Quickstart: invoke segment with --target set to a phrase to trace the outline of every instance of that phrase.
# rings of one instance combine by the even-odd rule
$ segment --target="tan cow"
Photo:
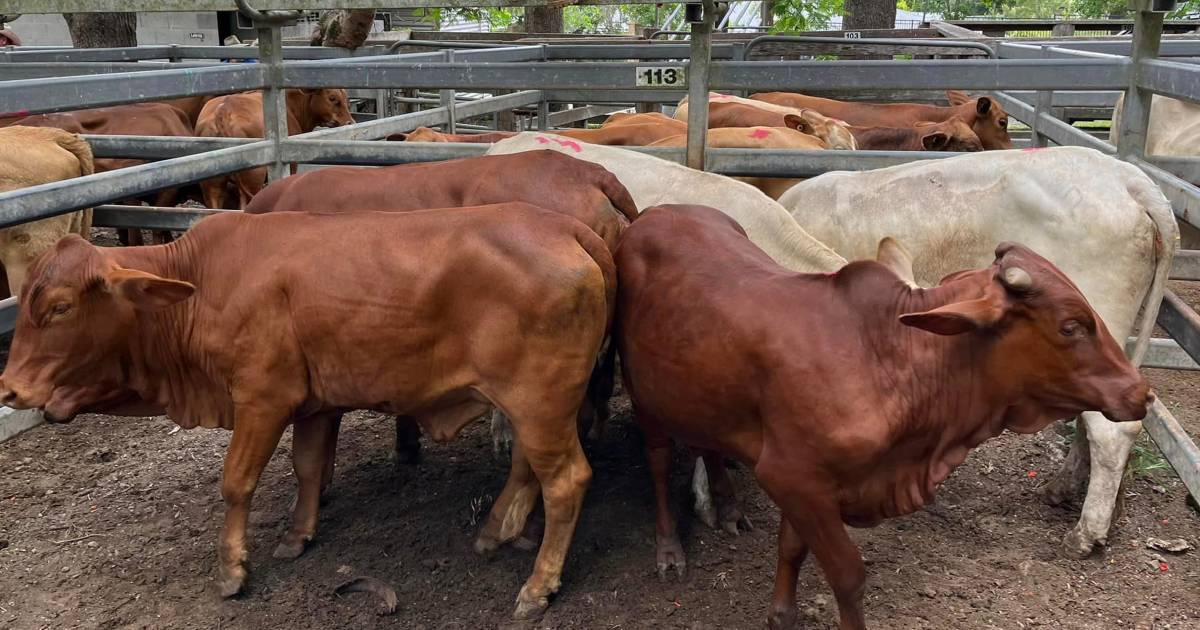
[[[827,148],[826,143],[818,138],[792,128],[780,127],[760,127],[739,128],[731,127],[710,129],[707,136],[707,146],[719,148],[759,148],[805,150],[822,150]],[[773,199],[777,199],[792,186],[803,180],[795,178],[757,177],[743,177],[737,178],[756,187]],[[678,135],[651,144],[651,146],[686,147],[687,135]],[[798,122],[803,120],[796,117]]]
[[[855,139],[846,122],[826,116],[814,109],[801,109],[776,105],[724,94],[709,93],[710,105],[721,103],[736,103],[755,107],[780,114],[794,114],[806,120],[811,129],[805,132],[824,140],[830,149],[843,150],[853,150],[858,148]],[[677,120],[687,121],[688,99],[684,96],[673,115]]]
[[[94,169],[91,147],[79,135],[54,128],[27,127],[18,125],[0,129],[0,193],[92,174]],[[89,235],[92,218],[91,208],[14,226],[0,230],[0,260],[6,272],[7,289],[14,295],[19,295],[29,267],[38,256],[67,234],[78,234],[86,239]]]
[[[196,135],[203,137],[264,138],[264,132],[262,91],[239,93],[215,98],[203,106],[196,127]],[[310,132],[318,126],[341,126],[353,123],[345,90],[337,89],[286,89],[287,123],[289,135]],[[237,192],[237,208],[244,209],[252,197],[266,185],[267,167],[260,167],[202,181],[201,186],[206,206],[214,209],[227,207],[234,204],[227,194],[231,187]]]
[[[612,146],[646,146],[652,143],[686,131],[686,125],[673,120],[669,122],[656,121],[610,125],[595,129],[556,129],[546,132],[555,135],[593,144]],[[493,143],[515,136],[518,132],[495,131],[476,134],[449,134],[425,127],[420,127],[411,132],[392,134],[387,139],[393,141],[422,142],[477,143]]]

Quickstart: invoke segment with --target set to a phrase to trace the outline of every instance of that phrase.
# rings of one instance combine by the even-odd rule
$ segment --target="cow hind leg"
[[[656,570],[660,580],[665,580],[668,571],[673,569],[680,580],[686,575],[686,557],[678,533],[677,522],[670,505],[669,488],[669,481],[673,452],[671,440],[668,436],[653,430],[645,431],[646,451],[647,461],[651,472],[656,504],[655,539],[656,544],[655,559]]]
[[[336,435],[339,414],[320,414],[313,416],[297,419],[293,427],[293,444],[292,455],[294,470],[299,486],[298,494],[293,509],[291,528],[274,551],[274,557],[284,559],[294,559],[302,554],[307,543],[314,537],[318,519],[320,498],[330,449],[328,443],[331,438],[330,434]]]
[[[420,438],[421,434],[420,427],[414,418],[406,416],[396,416],[395,421],[395,444],[393,454],[396,467],[404,465],[415,465],[420,462],[421,448]]]
[[[523,408],[503,407],[511,418],[515,435],[513,457],[515,466],[518,459],[526,460],[541,487],[545,514],[545,533],[532,573],[520,590],[513,616],[517,619],[532,619],[540,617],[548,605],[550,596],[557,592],[561,584],[562,571],[582,506],[585,493],[591,478],[591,469],[587,462],[577,433],[576,412],[583,397],[582,385],[572,405],[552,405],[533,399]],[[522,519],[512,524],[514,536],[520,533],[533,506],[531,502]],[[560,413],[545,413],[557,406]]]
[[[1085,422],[1090,453],[1091,469],[1087,493],[1078,523],[1064,538],[1062,551],[1067,557],[1082,558],[1090,555],[1096,545],[1106,545],[1110,527],[1121,500],[1120,490],[1130,452],[1142,428],[1140,422],[1113,422],[1096,412],[1085,412],[1080,418]]]
[[[226,193],[228,178],[224,176],[219,177],[200,181],[200,186],[204,204],[208,209],[222,209],[227,207],[226,202]]]
[[[525,456],[519,444],[514,444],[513,448],[509,475],[505,485],[492,507],[487,518],[474,544],[476,552],[486,556],[504,544],[512,541],[518,537],[524,529],[529,516],[536,505],[541,487],[529,461]]]
[[[1088,443],[1086,423],[1081,418],[1077,418],[1074,436],[1068,453],[1058,474],[1049,482],[1044,490],[1044,497],[1050,505],[1061,505],[1077,497],[1085,487],[1090,469],[1090,448]]]
[[[729,476],[723,457],[719,453],[712,451],[705,451],[702,456],[709,479],[716,510],[717,521],[721,529],[735,536],[739,534],[739,528],[749,532],[753,529],[749,520],[742,512],[733,483]]]

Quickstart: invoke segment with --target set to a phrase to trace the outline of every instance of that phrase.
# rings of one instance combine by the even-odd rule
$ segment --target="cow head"
[[[972,129],[978,137],[985,150],[1010,149],[1014,146],[1008,132],[1008,115],[994,99],[984,96],[973,99],[963,92],[951,90],[946,92],[950,104],[960,110],[958,116],[969,122]]]
[[[819,138],[827,144],[829,149],[855,150],[857,146],[854,138],[849,129],[849,125],[843,121],[828,117],[810,109],[805,109],[796,114],[785,114],[784,119],[785,126]]]
[[[942,122],[932,122],[922,121],[915,124],[921,139],[921,143],[925,151],[970,152],[983,151],[982,142],[969,125],[956,116]]]
[[[959,284],[966,294],[982,296],[947,304],[924,312],[901,315],[901,323],[942,335],[974,335],[973,341],[987,347],[986,351],[972,352],[971,357],[987,357],[980,371],[994,390],[1008,396],[1010,405],[1005,414],[1005,428],[1022,433],[1037,432],[1053,421],[1090,410],[1100,411],[1113,420],[1129,421],[1142,419],[1151,396],[1146,382],[1127,359],[1119,345],[1076,286],[1053,264],[1021,245],[1005,243],[996,248],[996,260],[990,268],[952,274],[941,285]]]
[[[343,89],[302,89],[301,93],[306,97],[306,106],[307,118],[313,122],[312,127],[334,127],[352,124],[354,122],[349,109],[347,92]]]
[[[34,262],[20,296],[18,316],[8,362],[0,379],[0,403],[16,408],[42,408],[48,421],[69,422],[81,409],[93,407],[129,395],[127,366],[130,346],[134,341],[140,313],[162,309],[188,298],[195,290],[191,284],[117,266],[91,244],[75,234],[64,238]]]

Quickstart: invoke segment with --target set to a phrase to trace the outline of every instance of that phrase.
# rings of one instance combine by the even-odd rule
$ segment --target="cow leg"
[[[1085,486],[1090,469],[1090,451],[1087,436],[1086,422],[1081,417],[1076,419],[1076,427],[1069,451],[1060,470],[1048,484],[1044,490],[1044,497],[1050,505],[1060,505],[1078,496]]]
[[[694,501],[693,506],[694,512],[709,528],[717,529],[717,512],[713,502],[713,498],[709,482],[709,478],[703,457],[695,457],[692,481],[692,489]]]
[[[267,414],[242,412],[236,414],[235,427],[225,461],[221,492],[226,504],[226,514],[218,549],[219,563],[218,590],[222,597],[232,597],[241,591],[247,574],[244,565],[246,556],[245,537],[252,496],[262,472],[278,444],[289,419],[286,414]]]
[[[475,552],[486,555],[494,551],[500,546],[514,539],[521,534],[530,513],[536,505],[540,487],[529,461],[524,455],[519,444],[514,444],[513,448],[509,475],[504,487],[494,503],[485,522],[474,544]]]
[[[539,617],[548,605],[550,596],[560,588],[562,571],[582,506],[585,493],[592,474],[577,433],[576,411],[583,397],[582,384],[575,403],[554,416],[539,417],[533,413],[513,411],[509,414],[515,434],[513,459],[526,459],[542,489],[542,496],[545,513],[545,532],[532,574],[521,588],[513,615],[515,619],[531,619]],[[523,517],[514,534],[524,527]]]
[[[221,209],[226,207],[225,202],[227,181],[227,177],[222,176],[201,181],[200,186],[204,204],[208,209]]]
[[[239,172],[233,175],[233,179],[239,195],[239,209],[244,210],[249,204],[253,197],[265,187],[267,178],[267,169],[260,167]]]
[[[337,445],[343,415],[338,413],[329,415],[326,422],[322,425],[325,433],[322,442],[325,448],[320,485],[320,492],[323,497],[331,484],[335,470]]]
[[[808,546],[791,525],[787,518],[780,518],[777,569],[773,594],[768,619],[768,627],[772,630],[790,630],[795,627],[797,616],[795,600],[799,571],[808,553]]]
[[[666,579],[667,569],[673,569],[680,580],[686,575],[686,557],[678,535],[676,520],[671,510],[669,499],[669,480],[672,456],[672,445],[668,436],[656,431],[645,431],[647,461],[651,472],[656,504],[655,534],[656,542],[656,570],[661,581]]]
[[[406,416],[397,416],[395,420],[395,433],[394,462],[398,468],[401,465],[416,465],[420,460],[421,447],[420,440],[421,433],[419,425],[414,418]]]
[[[303,552],[307,543],[314,537],[318,518],[320,497],[330,452],[329,442],[331,431],[336,437],[336,414],[320,414],[295,420],[293,427],[293,439],[292,460],[299,487],[297,498],[293,507],[292,526],[273,553],[275,558],[292,559],[299,557]]]
[[[1142,429],[1141,422],[1111,422],[1098,412],[1084,412],[1080,418],[1086,425],[1091,461],[1091,473],[1086,497],[1082,508],[1080,521],[1064,538],[1062,552],[1069,557],[1080,558],[1088,556],[1096,545],[1106,545],[1110,527],[1121,501],[1121,485],[1131,449]]]
[[[862,600],[867,576],[860,552],[846,531],[838,506],[829,490],[808,485],[799,493],[796,484],[798,479],[814,479],[810,471],[767,464],[763,461],[780,460],[765,452],[755,471],[760,485],[775,502],[800,538],[806,542],[818,561],[838,603],[841,630],[866,630]]]
[[[746,531],[752,531],[752,526],[748,518],[742,513],[733,483],[729,476],[723,457],[719,453],[712,451],[704,451],[702,456],[705,464],[716,509],[718,523],[723,530],[735,536],[739,534],[739,526]]]

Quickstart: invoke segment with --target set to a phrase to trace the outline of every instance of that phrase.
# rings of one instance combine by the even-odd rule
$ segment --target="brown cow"
[[[256,484],[286,427],[294,423],[296,451],[293,460],[300,489],[292,527],[275,553],[280,557],[296,557],[314,534],[328,439],[321,416],[347,409],[372,409],[413,416],[436,440],[447,440],[495,404],[511,417],[517,441],[510,476],[474,546],[485,553],[518,535],[540,491],[547,512],[545,536],[532,574],[517,596],[516,618],[537,616],[557,588],[590,474],[576,431],[574,420],[612,315],[615,274],[610,253],[598,236],[574,219],[525,204],[405,213],[363,212],[340,216],[281,213],[263,216],[227,213],[204,219],[172,245],[135,248],[98,248],[72,235],[35,262],[22,296],[8,363],[0,380],[0,402],[16,408],[42,408],[50,421],[64,422],[85,411],[117,413],[164,411],[181,426],[233,429],[220,488],[227,507],[219,548],[219,592],[228,598],[241,590],[245,577],[247,516]]]
[[[829,149],[842,150],[853,150],[858,148],[846,122],[825,115],[814,109],[803,109],[777,105],[719,93],[709,93],[710,107],[717,104],[740,104],[783,114],[794,114],[804,119],[807,124],[803,131],[819,138],[826,143]],[[683,97],[674,113],[676,119],[683,122],[687,119],[689,107],[688,97]],[[772,121],[765,123],[753,122],[747,119],[742,124],[728,124],[719,126],[781,126]],[[710,123],[709,128],[717,126]]]
[[[681,130],[686,131],[686,122],[675,119],[660,112],[644,112],[640,113],[618,112],[609,116],[601,125],[601,127],[609,127],[632,124],[657,123],[671,125]]]
[[[282,211],[318,213],[345,213],[370,208],[385,211],[407,211],[518,202],[552,207],[582,222],[602,238],[612,252],[622,229],[638,215],[631,195],[612,173],[595,163],[579,160],[554,151],[542,150],[514,154],[472,157],[440,162],[406,164],[374,169],[332,167],[289,177],[268,186],[254,198],[244,211],[254,214]],[[419,434],[413,424],[397,418],[395,451],[397,462],[415,462],[420,456]],[[586,433],[594,422],[599,431],[607,420],[607,404],[585,405],[579,426]],[[601,372],[589,396],[605,398],[611,390],[611,374]],[[422,186],[410,186],[410,182],[421,182]]]
[[[955,116],[941,123],[920,122],[908,127],[870,127],[852,126],[848,127],[855,140],[857,148],[861,150],[924,151],[956,151],[969,152],[982,150],[982,143],[969,125]],[[765,109],[737,102],[710,103],[709,128],[765,126],[770,127],[790,127],[812,135],[810,123],[800,115]]]
[[[827,144],[820,139],[795,128],[781,127],[752,127],[746,128],[727,127],[708,130],[706,145],[711,147],[724,148],[758,148],[808,150],[822,150],[827,148]],[[773,199],[779,199],[790,187],[803,180],[796,178],[760,177],[739,177],[738,179],[754,186]],[[649,146],[686,147],[687,135],[678,135],[654,143]],[[798,117],[792,117],[799,128],[808,128],[806,122]]]
[[[215,95],[200,95],[160,101],[160,103],[172,106],[183,112],[189,121],[190,126],[194,128],[205,105],[216,97]]]
[[[595,129],[558,129],[545,132],[593,144],[616,146],[646,146],[654,142],[686,131],[686,125],[669,124],[661,122],[645,122],[605,126]],[[421,127],[411,132],[394,134],[386,139],[394,141],[433,142],[493,143],[515,136],[517,132],[496,131],[477,134],[448,134],[425,127]]]
[[[1001,244],[992,267],[953,273],[934,289],[915,289],[875,261],[854,262],[833,274],[796,274],[778,265],[748,240],[739,225],[717,210],[696,206],[660,206],[646,210],[625,233],[617,250],[618,310],[615,328],[625,379],[646,444],[657,504],[657,564],[660,574],[672,567],[682,574],[685,561],[667,496],[672,436],[703,452],[724,517],[737,519],[736,501],[721,458],[725,454],[743,461],[782,512],[776,580],[769,620],[771,628],[795,627],[795,594],[797,571],[811,547],[837,599],[843,629],[865,628],[861,598],[867,571],[844,525],[865,526],[912,512],[933,500],[936,489],[975,446],[1005,430],[1035,433],[1057,419],[1099,409],[1112,419],[1130,421],[1143,418],[1150,398],[1146,384],[1075,285],[1050,263],[1021,245]]]
[[[218,97],[205,104],[196,125],[196,134],[202,137],[265,138],[264,130],[262,92],[254,91]],[[316,127],[349,125],[353,123],[345,90],[337,89],[287,89],[286,94],[287,126],[289,135],[312,132]],[[266,185],[267,167],[260,167],[202,181],[201,186],[206,206],[215,209],[234,205],[228,193],[231,187],[236,191],[238,209],[244,209],[251,199]]]
[[[951,90],[947,92],[950,107],[905,103],[883,104],[841,101],[786,92],[761,93],[752,95],[751,99],[783,106],[805,109],[813,109],[822,113],[845,121],[852,125],[869,126],[906,127],[920,121],[940,122],[956,116],[969,124],[987,150],[1011,149],[1013,145],[1008,132],[1008,116],[998,102],[986,96],[971,98],[963,92]]]
[[[136,103],[130,104],[57,113],[30,115],[19,122],[21,126],[51,127],[78,134],[159,136],[170,137],[188,137],[195,135],[192,126],[184,112],[173,106],[162,103]],[[180,189],[171,187],[126,202],[135,205],[145,202],[153,206],[172,207],[179,201]],[[124,158],[98,158],[94,160],[96,172],[101,173],[144,164],[147,160]],[[119,232],[123,244],[142,244],[141,230],[131,229]],[[164,243],[172,238],[170,231],[161,230],[155,232],[155,237]]]

